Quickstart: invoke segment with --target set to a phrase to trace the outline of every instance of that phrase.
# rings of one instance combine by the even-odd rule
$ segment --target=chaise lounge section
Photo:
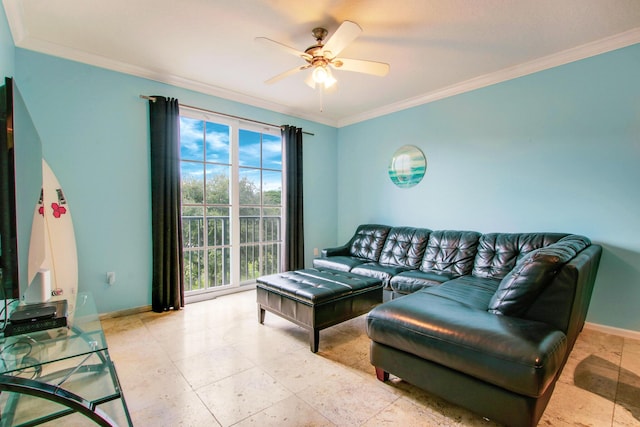
[[[584,324],[602,250],[585,237],[566,233],[497,233],[483,234],[471,231],[441,230],[366,224],[360,226],[346,245],[323,250],[322,257],[314,260],[314,266],[356,273],[363,276],[379,278],[385,286],[386,302],[373,308],[367,316],[367,333],[371,340],[370,359],[380,380],[385,382],[391,374],[495,421],[511,426],[535,426],[542,415],[573,346]]]

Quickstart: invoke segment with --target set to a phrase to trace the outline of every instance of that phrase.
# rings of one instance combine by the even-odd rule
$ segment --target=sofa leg
[[[259,303],[258,305],[258,316],[259,324],[263,324],[264,322],[265,315],[265,311]]]
[[[389,378],[389,373],[378,367],[375,367],[377,379],[383,382],[386,382]]]

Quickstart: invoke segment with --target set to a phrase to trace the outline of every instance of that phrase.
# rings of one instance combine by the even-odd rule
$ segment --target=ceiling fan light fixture
[[[335,79],[334,79],[330,76],[329,72],[327,68],[323,66],[318,66],[313,69],[312,75],[314,82],[318,84],[324,84],[327,79],[331,77],[333,79],[335,84]]]
[[[346,46],[361,34],[362,30],[358,24],[350,21],[344,21],[329,39],[325,42],[328,31],[321,27],[314,28],[312,33],[317,43],[309,47],[303,52],[278,42],[262,37],[255,38],[257,41],[271,45],[303,59],[306,64],[280,74],[266,81],[267,84],[271,84],[293,74],[311,68],[311,72],[305,79],[305,84],[314,89],[335,89],[337,81],[332,74],[332,69],[363,73],[378,76],[385,76],[389,70],[389,65],[384,63],[365,60],[342,58],[338,56]]]
[[[337,81],[332,75],[330,75],[325,79],[324,84],[324,88],[327,89],[333,86]]]

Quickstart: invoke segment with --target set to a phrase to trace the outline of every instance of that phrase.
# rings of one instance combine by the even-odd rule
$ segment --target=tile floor
[[[184,310],[160,314],[151,312],[103,320],[103,326],[135,426],[493,426],[491,422],[430,395],[394,377],[387,383],[378,382],[368,359],[369,342],[364,331],[365,317],[360,317],[320,332],[320,350],[316,355],[310,352],[306,331],[268,312],[263,326],[258,324],[254,291],[247,291],[189,305]],[[640,341],[585,329],[579,338],[539,426],[640,426]]]

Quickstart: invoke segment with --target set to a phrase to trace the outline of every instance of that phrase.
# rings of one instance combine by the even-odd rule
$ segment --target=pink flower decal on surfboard
[[[66,213],[66,208],[62,206],[58,205],[58,203],[52,203],[51,206],[53,210],[53,214],[54,218],[60,218],[60,216]]]
[[[38,213],[42,216],[44,216],[44,206],[40,206],[38,210]]]

